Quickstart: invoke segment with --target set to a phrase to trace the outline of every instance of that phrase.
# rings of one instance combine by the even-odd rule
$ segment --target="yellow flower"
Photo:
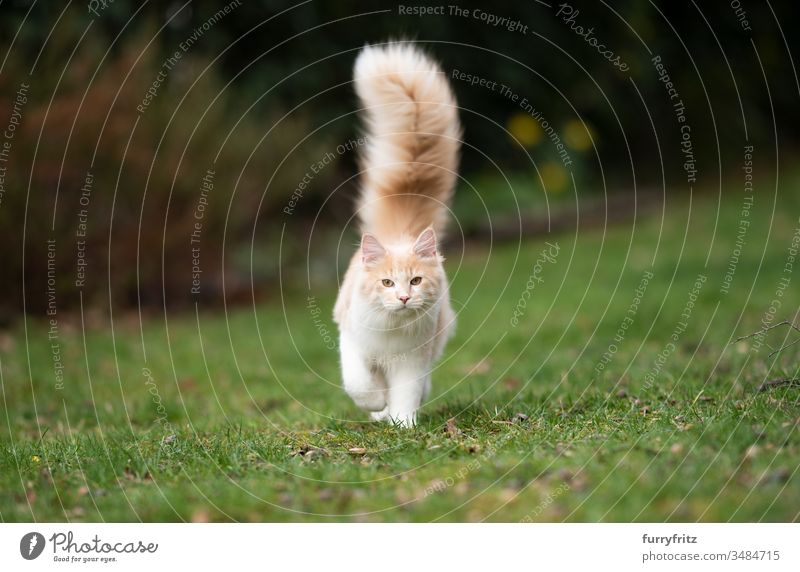
[[[537,144],[542,139],[543,133],[539,124],[534,118],[527,114],[521,112],[517,112],[508,119],[507,128],[511,135],[525,147],[530,147]]]
[[[542,165],[539,171],[546,191],[550,193],[557,193],[561,192],[565,189],[568,182],[568,176],[566,171],[560,163],[552,161],[548,161]]]
[[[37,455],[33,455],[31,458],[31,460],[35,463],[39,463],[41,460],[39,456]]]
[[[564,128],[564,140],[567,145],[574,150],[583,151],[590,149],[593,144],[593,134],[591,128],[587,123],[574,119],[567,122]]]

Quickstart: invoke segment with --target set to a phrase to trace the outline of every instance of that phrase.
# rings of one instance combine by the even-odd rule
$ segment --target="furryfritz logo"
[[[45,539],[43,535],[37,532],[30,532],[23,536],[20,542],[20,552],[23,558],[27,560],[33,560],[40,556],[45,547]]]

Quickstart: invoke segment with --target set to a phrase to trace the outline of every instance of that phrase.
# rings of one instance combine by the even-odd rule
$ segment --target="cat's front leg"
[[[405,427],[413,427],[417,420],[417,411],[421,405],[426,391],[430,384],[430,363],[418,361],[412,361],[394,367],[386,373],[388,388],[388,419]]]
[[[385,421],[389,420],[388,406],[383,409],[383,410],[379,411],[375,411],[370,413],[370,418],[374,421]]]
[[[426,402],[430,394],[432,387],[431,375],[427,375],[425,379],[423,386],[423,391],[421,396],[420,407]]]
[[[343,384],[345,390],[358,407],[368,411],[379,412],[387,408],[387,391],[384,379],[369,367],[369,362],[358,349],[358,344],[352,340],[347,335],[343,334],[340,341],[340,352],[341,356]]]

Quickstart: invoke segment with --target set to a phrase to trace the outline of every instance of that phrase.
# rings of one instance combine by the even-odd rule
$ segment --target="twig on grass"
[[[768,355],[768,358],[770,358],[789,347],[796,344],[800,342],[800,338],[798,338],[798,339],[775,350]]]
[[[733,344],[765,333],[775,328],[782,326],[788,326],[792,329],[800,333],[800,327],[796,326],[792,321],[786,320],[780,322],[744,336],[741,336],[730,343]],[[771,352],[768,356],[768,359],[780,352],[791,346],[800,342],[800,338]]]
[[[763,383],[758,387],[758,391],[762,392],[766,391],[775,387],[784,386],[800,386],[800,378],[781,378],[783,379],[778,379],[767,381]]]
[[[788,326],[796,332],[800,334],[800,328],[794,325],[794,323],[789,320],[785,320],[766,327],[749,334],[737,338],[731,342],[731,345],[754,337],[760,334],[764,334],[781,326]],[[767,356],[770,357],[775,356],[775,354],[784,350],[790,346],[800,342],[800,338],[794,341],[779,348]]]
[[[781,378],[763,382],[757,389],[758,392],[763,392],[775,387],[786,386],[800,386],[800,378]],[[800,327],[796,326],[791,320],[785,320],[744,336],[742,336],[733,341],[732,344],[763,334],[775,328],[783,326],[787,326],[800,334]],[[778,349],[773,351],[768,355],[768,359],[796,344],[800,343],[800,337],[798,339],[783,345]],[[765,344],[771,349],[770,344]]]

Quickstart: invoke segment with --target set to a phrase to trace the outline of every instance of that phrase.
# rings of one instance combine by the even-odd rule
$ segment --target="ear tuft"
[[[385,249],[380,243],[375,236],[369,233],[364,233],[361,241],[362,261],[366,264],[372,264],[380,260],[386,253]]]
[[[429,227],[422,232],[416,240],[414,246],[414,252],[418,257],[426,258],[435,257],[437,251],[436,236],[433,228]]]

